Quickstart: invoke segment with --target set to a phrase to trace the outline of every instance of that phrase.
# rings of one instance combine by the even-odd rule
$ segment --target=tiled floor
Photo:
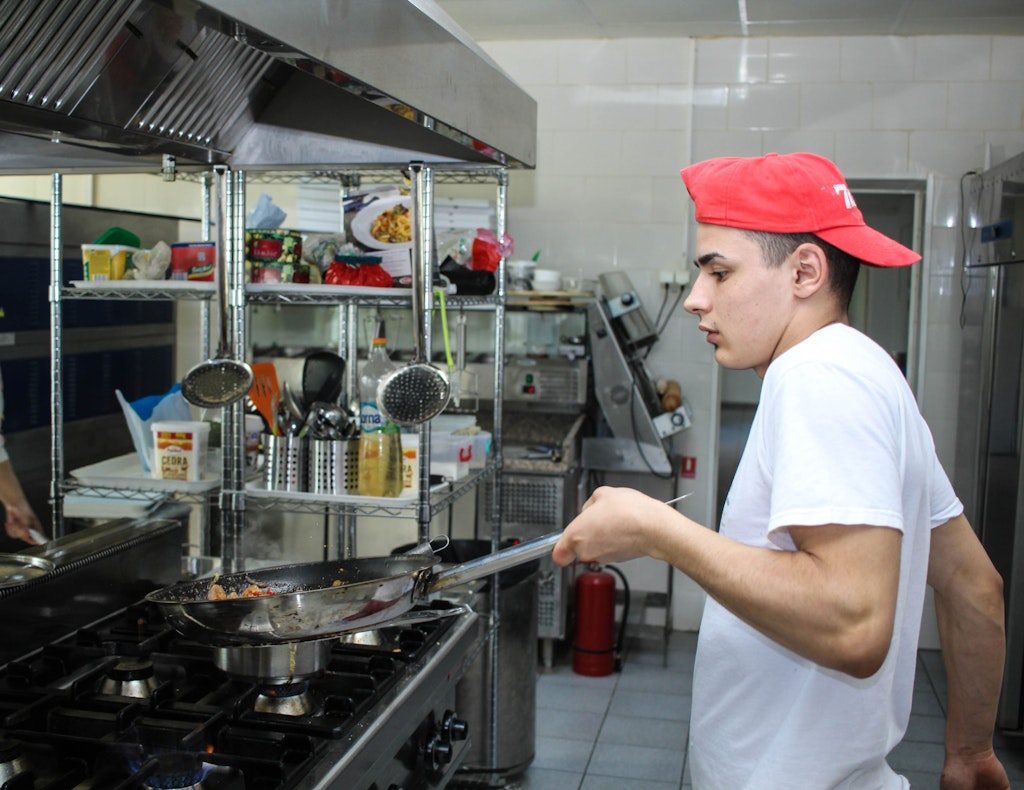
[[[674,632],[670,640],[665,667],[660,631],[651,628],[631,638],[621,672],[597,679],[573,674],[568,656],[557,656],[554,667],[541,672],[537,684],[536,755],[533,764],[514,786],[530,790],[667,790],[691,787],[685,763],[685,745],[687,741],[695,634]],[[910,781],[915,790],[937,790],[943,757],[944,697],[944,675],[940,655],[934,651],[920,651],[912,718],[905,739],[890,755],[890,764]],[[1007,768],[1014,788],[1024,788],[1024,741],[997,734],[997,749]]]

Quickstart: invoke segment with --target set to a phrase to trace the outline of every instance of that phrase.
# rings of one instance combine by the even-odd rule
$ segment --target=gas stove
[[[218,648],[184,639],[165,624],[155,606],[136,603],[0,666],[0,789],[13,790],[158,789],[219,790],[443,788],[459,766],[467,743],[467,726],[454,711],[455,684],[469,665],[480,639],[477,615],[468,611],[407,627],[387,627],[348,637],[254,648]],[[454,607],[451,602],[433,601],[430,608]]]

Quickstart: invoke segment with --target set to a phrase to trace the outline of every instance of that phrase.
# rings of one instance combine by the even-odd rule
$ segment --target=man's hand
[[[676,523],[682,516],[674,508],[635,490],[627,488],[599,487],[583,506],[581,512],[565,529],[553,552],[554,563],[565,566],[577,559],[587,562],[622,562],[654,553],[650,540],[652,533],[659,528]]]
[[[984,753],[967,756],[955,754],[947,754],[946,760],[940,782],[940,790],[1009,790],[1010,786],[1007,774],[994,752],[990,750]]]
[[[941,790],[1006,790],[1010,787],[1007,775],[991,748],[1004,665],[1005,645],[1002,581],[967,519],[962,514],[932,530],[928,580],[934,591],[935,609],[947,682],[947,704],[945,741],[946,757],[940,785]]]

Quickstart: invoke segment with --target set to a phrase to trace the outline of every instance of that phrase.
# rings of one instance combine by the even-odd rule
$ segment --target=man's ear
[[[794,280],[794,294],[799,298],[807,298],[826,288],[828,279],[828,262],[823,250],[819,245],[812,243],[805,243],[798,246],[791,256]]]

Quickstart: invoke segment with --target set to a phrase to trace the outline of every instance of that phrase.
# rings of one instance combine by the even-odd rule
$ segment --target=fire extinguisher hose
[[[624,591],[624,598],[622,618],[616,643],[614,647],[613,655],[614,661],[614,670],[617,672],[621,671],[623,663],[623,652],[625,644],[625,634],[630,608],[630,589],[625,576],[621,570],[614,566],[607,565],[603,568],[614,573],[620,578]]]

